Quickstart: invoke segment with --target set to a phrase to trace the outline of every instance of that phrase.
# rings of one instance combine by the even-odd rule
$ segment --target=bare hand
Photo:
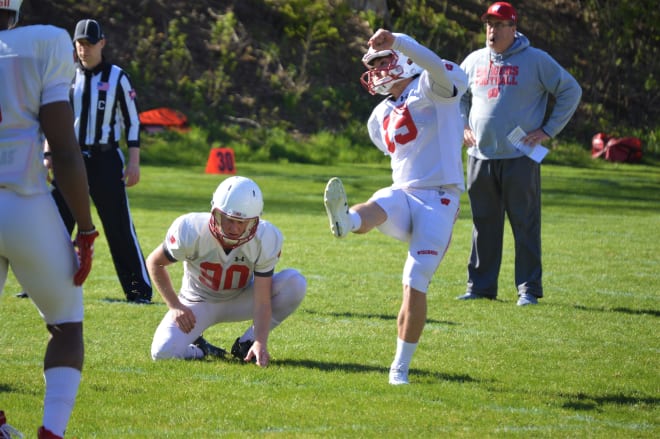
[[[391,49],[393,44],[395,40],[395,36],[389,31],[384,29],[378,29],[374,34],[368,41],[368,45],[377,51],[386,50]]]
[[[474,135],[474,132],[469,128],[464,128],[464,144],[469,147],[474,146],[476,146],[476,139]]]
[[[180,329],[185,333],[189,333],[194,327],[196,323],[196,319],[194,314],[189,308],[182,304],[181,303],[180,307],[175,308],[171,308],[172,318]]]
[[[522,140],[522,142],[528,145],[533,146],[541,143],[541,142],[550,138],[542,129],[536,129],[525,136]]]
[[[266,346],[257,341],[255,341],[248,352],[244,360],[248,362],[255,358],[257,365],[261,367],[267,367],[270,360],[270,356]]]
[[[126,187],[130,187],[135,185],[139,182],[140,178],[140,170],[139,166],[129,163],[126,168],[124,174],[124,178],[123,178]]]

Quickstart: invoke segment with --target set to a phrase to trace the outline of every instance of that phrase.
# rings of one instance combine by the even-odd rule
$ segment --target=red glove
[[[79,268],[75,274],[73,279],[76,286],[80,286],[83,284],[91,270],[94,250],[94,240],[99,236],[99,232],[94,229],[87,231],[78,231],[76,238],[73,244],[76,249],[79,261]]]

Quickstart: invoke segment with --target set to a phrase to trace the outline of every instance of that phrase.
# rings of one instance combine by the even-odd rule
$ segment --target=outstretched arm
[[[399,33],[393,33],[384,29],[378,29],[368,41],[368,45],[377,50],[386,50],[390,49],[399,51],[407,56],[411,59],[418,65],[426,70],[432,80],[434,92],[440,96],[446,98],[450,98],[464,93],[467,87],[467,77],[463,71],[454,63],[444,60],[428,48],[420,44],[410,36]]]

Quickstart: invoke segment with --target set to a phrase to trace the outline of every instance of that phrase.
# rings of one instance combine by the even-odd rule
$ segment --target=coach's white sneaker
[[[517,306],[523,306],[534,305],[538,304],[538,299],[534,296],[531,294],[527,293],[523,293],[522,295],[521,293],[517,302]]]
[[[408,375],[408,370],[401,369],[391,368],[389,374],[389,384],[394,385],[404,385],[409,384]]]
[[[347,197],[341,179],[334,177],[328,181],[324,194],[324,203],[330,224],[330,228],[335,237],[340,238],[347,236],[350,231],[350,218],[348,210],[348,206]]]

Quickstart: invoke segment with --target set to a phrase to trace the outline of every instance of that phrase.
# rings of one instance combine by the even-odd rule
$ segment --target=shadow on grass
[[[646,405],[652,407],[657,406],[660,402],[660,398],[656,397],[642,396],[630,396],[622,394],[589,395],[581,393],[573,395],[559,395],[567,400],[561,407],[576,410],[596,410],[605,405],[632,406],[637,406]]]
[[[617,312],[629,314],[637,314],[635,315],[644,314],[648,314],[656,317],[660,317],[660,310],[654,310],[642,309],[638,310],[626,308],[613,308],[612,311]]]
[[[37,387],[33,388],[27,388],[23,386],[14,386],[8,383],[0,383],[0,396],[4,393],[11,394],[18,394],[31,395],[35,396],[40,394],[41,390]],[[2,406],[0,403],[0,410],[4,408]]]
[[[327,362],[312,360],[300,360],[286,359],[284,360],[273,360],[271,364],[279,366],[298,367],[308,369],[314,369],[326,372],[343,371],[341,372],[356,373],[386,372],[387,368],[354,363]],[[466,374],[451,374],[412,368],[410,371],[411,376],[436,379],[439,380],[466,383],[478,382],[479,381]]]
[[[660,317],[660,310],[648,309],[635,309],[620,307],[610,309],[604,308],[596,308],[588,307],[580,305],[575,305],[574,307],[579,310],[589,311],[608,312],[615,312],[627,314],[638,315],[642,315],[647,314],[656,317]]]
[[[114,298],[110,297],[106,297],[102,299],[99,299],[103,302],[110,303],[119,303],[131,305],[142,306],[160,305],[164,305],[164,303],[160,303],[154,302],[144,303],[132,302],[125,299]]]
[[[397,321],[397,315],[379,314],[366,313],[344,312],[319,312],[312,310],[304,310],[305,313],[314,315],[338,318],[374,319],[375,318],[383,320]],[[453,325],[457,325],[457,323],[448,321],[442,321],[431,319],[427,319],[426,323],[437,324]]]
[[[16,392],[16,389],[12,386],[8,384],[4,384],[0,383],[0,393],[12,393]]]

